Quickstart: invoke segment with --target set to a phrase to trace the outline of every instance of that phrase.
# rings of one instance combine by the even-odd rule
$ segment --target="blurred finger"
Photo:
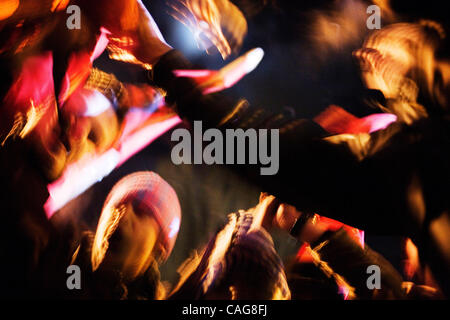
[[[291,229],[297,220],[301,213],[296,210],[296,208],[290,205],[285,204],[281,204],[278,208],[273,223],[274,227],[287,231],[291,230]]]

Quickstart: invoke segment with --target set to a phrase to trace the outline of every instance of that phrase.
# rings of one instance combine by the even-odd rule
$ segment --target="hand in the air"
[[[256,48],[248,52],[227,65],[218,71],[212,70],[175,70],[174,72],[176,76],[193,78],[198,83],[204,94],[208,94],[224,90],[231,87],[235,84],[247,74],[254,70],[263,58],[264,53],[261,48]]]
[[[245,36],[247,32],[247,22],[242,12],[233,4],[227,0],[175,0],[170,3],[171,10],[170,14],[192,31],[199,45],[207,50],[213,45],[217,48],[224,60],[232,53],[236,53],[242,45]]]

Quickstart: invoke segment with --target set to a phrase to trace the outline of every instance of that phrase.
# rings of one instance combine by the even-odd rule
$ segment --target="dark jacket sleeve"
[[[192,80],[185,78],[176,78],[171,70],[192,68],[191,64],[178,52],[174,50],[163,56],[154,69],[154,82],[167,91],[167,101],[175,105],[180,116],[190,122],[202,120],[204,129],[212,127],[224,130],[228,128],[264,128],[279,129],[279,172],[274,175],[260,175],[260,166],[250,165],[238,165],[233,168],[283,201],[293,204],[300,210],[314,211],[356,227],[381,234],[405,235],[417,239],[423,230],[425,212],[420,212],[422,204],[430,212],[440,213],[448,204],[448,197],[440,196],[448,193],[449,169],[448,142],[450,134],[447,129],[440,133],[436,128],[442,128],[442,123],[429,118],[426,122],[411,126],[400,123],[394,123],[386,129],[370,135],[363,151],[356,155],[347,143],[330,142],[322,128],[312,121],[303,119],[288,119],[281,114],[270,114],[260,109],[251,107],[246,100],[235,101],[221,94],[203,95]],[[439,190],[436,195],[432,190]],[[443,150],[439,145],[448,148]]]
[[[341,276],[354,288],[358,299],[407,299],[402,287],[402,277],[390,263],[382,256],[366,245],[362,248],[358,243],[351,239],[345,230],[341,229],[340,231],[327,233],[313,246],[318,249],[314,249],[320,257],[321,261],[325,262],[332,270]],[[375,283],[368,278],[372,276],[377,276],[374,271],[369,268],[374,266],[379,268],[380,284],[379,288],[369,287],[368,283],[373,284]]]

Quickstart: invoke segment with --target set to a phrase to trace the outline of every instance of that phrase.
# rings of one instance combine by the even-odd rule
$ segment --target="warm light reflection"
[[[115,60],[139,65],[147,70],[151,70],[152,66],[137,59],[132,53],[132,48],[136,45],[133,39],[128,37],[118,38],[114,38],[113,37],[109,38],[109,42],[110,41],[108,46],[109,56],[111,59]]]
[[[259,64],[263,58],[265,52],[260,48],[256,48],[249,51],[245,54],[236,59],[218,71],[210,70],[173,70],[174,74],[178,77],[188,77],[194,79],[199,85],[205,95],[221,91],[231,87],[241,80],[246,75],[253,71]]]
[[[19,6],[20,2],[19,0],[0,0],[0,21],[8,18],[11,16],[12,16]]]
[[[233,4],[227,0],[178,0],[171,3],[172,10],[170,13],[173,17],[185,25],[193,34],[199,46],[207,50],[211,47],[211,44],[215,46],[220,53],[223,59],[226,59],[231,53],[239,48],[247,31],[247,23],[241,11]],[[228,39],[224,34],[224,29],[233,30],[232,39]]]
[[[366,23],[367,15],[366,13],[367,5],[359,1],[349,0],[351,1],[338,1],[334,2],[330,10],[312,11],[311,16],[312,22],[308,29],[309,37],[313,46],[315,57],[322,59],[328,58],[330,54],[356,43],[363,37],[366,31]]]
[[[381,107],[387,111],[396,114],[401,121],[410,123],[420,118],[427,117],[428,113],[424,107],[417,102],[419,94],[435,100],[435,72],[440,66],[435,56],[440,40],[445,36],[442,27],[437,23],[430,21],[423,21],[414,24],[404,23],[393,24],[372,33],[366,40],[362,48],[353,53],[361,65],[363,80],[368,88],[380,90],[387,99],[391,99],[389,104]]]
[[[70,0],[53,0],[51,11],[53,12],[56,11],[60,11],[64,10],[67,6],[69,4]]]

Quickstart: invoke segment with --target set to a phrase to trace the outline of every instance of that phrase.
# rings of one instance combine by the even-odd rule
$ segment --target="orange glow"
[[[25,125],[19,135],[21,138],[25,138],[34,128],[37,124],[41,118],[43,114],[42,110],[45,110],[45,108],[39,107],[36,108],[34,104],[33,100],[30,100],[31,106],[26,115],[26,120]]]
[[[121,226],[121,221],[125,221],[123,224],[126,229],[124,235],[132,236],[133,241],[128,241],[123,237],[121,245],[126,246],[126,251],[118,251],[122,271],[132,278],[133,278],[145,271],[151,258],[152,251],[157,239],[159,227],[156,221],[149,216],[145,215],[139,220],[139,227],[134,225],[136,221],[128,216],[134,214],[126,204],[116,207],[106,206],[103,210],[97,228],[91,254],[92,271],[96,271],[104,259],[109,246],[109,241],[112,235]],[[132,226],[132,230],[129,230],[130,226]],[[133,231],[130,233],[125,233],[129,231]]]
[[[111,59],[128,63],[136,64],[141,66],[147,70],[153,69],[150,64],[144,63],[136,58],[131,52],[134,47],[135,47],[135,43],[133,39],[129,37],[115,38],[110,37],[109,40],[110,42],[108,46],[109,56]]]
[[[67,6],[70,1],[71,0],[53,0],[51,11],[53,12],[58,11],[64,10]]]
[[[419,253],[418,249],[414,244],[411,239],[407,238],[404,241],[404,246],[405,254],[406,258],[402,261],[403,263],[403,268],[404,276],[405,274],[407,280],[412,280],[415,275],[419,272],[421,268],[420,264]]]
[[[140,216],[139,221],[130,216],[135,214],[131,212],[122,217],[121,223],[119,223],[119,228],[126,232],[127,235],[131,241],[124,241],[122,237],[120,244],[125,250],[124,252],[120,252],[116,258],[118,258],[122,272],[127,277],[133,279],[138,276],[143,274],[150,266],[153,261],[155,261],[153,257],[154,252],[153,250],[157,241],[159,233],[159,226],[155,219],[147,215]],[[131,230],[128,228],[130,221],[133,225]]]
[[[109,246],[109,239],[117,228],[120,220],[125,213],[125,207],[120,208],[105,208],[102,212],[97,228],[94,241],[92,248],[91,259],[92,267],[93,271],[97,270],[99,266],[103,260],[107,250]]]
[[[93,243],[91,255],[92,270],[97,270],[102,263],[109,268],[118,269],[126,279],[130,280],[144,273],[152,263],[162,262],[159,258],[168,258],[164,254],[169,254],[176,238],[168,239],[167,226],[174,221],[180,221],[181,212],[175,192],[168,184],[161,186],[162,179],[153,173],[145,172],[135,172],[120,180],[113,188],[105,201]],[[168,205],[162,205],[157,201],[163,201],[161,196],[167,196],[166,191],[170,192],[169,198],[164,198]],[[120,236],[115,241],[111,238],[116,231]],[[110,240],[114,242],[114,247],[109,250]],[[165,243],[167,239],[171,243]],[[170,220],[165,221],[166,217]],[[177,203],[168,203],[173,201]]]
[[[316,224],[320,225],[326,230],[335,232],[342,228],[344,229],[351,238],[363,248],[365,243],[364,240],[364,231],[344,224],[336,220],[331,219],[323,216],[320,216],[316,214]]]
[[[37,126],[38,120],[45,116],[46,125],[40,125],[39,129],[44,132],[48,132],[51,125],[55,119],[54,87],[53,86],[52,71],[53,61],[51,53],[45,53],[40,56],[32,57],[25,60],[23,68],[14,81],[10,89],[5,98],[5,106],[2,116],[2,133],[10,131],[12,127],[19,125],[17,135],[26,136],[33,128]],[[13,121],[15,125],[11,125]]]
[[[209,287],[213,284],[213,282],[217,276],[221,269],[219,266],[225,263],[226,259],[224,257],[231,243],[233,237],[233,233],[236,227],[237,223],[236,215],[232,214],[228,216],[229,222],[223,230],[219,232],[216,238],[213,251],[211,255],[208,260],[208,267],[206,268],[207,272],[204,277],[203,288],[204,292],[207,292]],[[224,266],[221,267],[225,270]]]
[[[378,6],[381,10],[381,13],[383,17],[383,20],[387,20],[391,21],[395,18],[395,14],[391,7],[391,0],[372,0],[374,4]]]
[[[116,5],[119,4],[121,5],[120,26],[122,30],[126,31],[130,31],[138,29],[140,19],[139,18],[139,5],[138,1],[132,0],[124,0],[126,1],[115,2]]]
[[[19,6],[20,2],[19,0],[0,0],[0,20],[4,20],[12,16]]]

